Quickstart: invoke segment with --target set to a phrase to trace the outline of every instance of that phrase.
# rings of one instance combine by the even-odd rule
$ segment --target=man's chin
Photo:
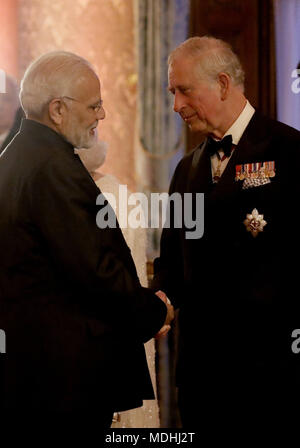
[[[64,134],[61,135],[69,142],[69,143],[73,145],[74,148],[83,149],[88,149],[92,147],[97,141],[97,136],[96,134],[92,135],[90,134],[84,138],[76,138],[76,136],[72,136]]]
[[[199,121],[195,121],[188,124],[189,130],[194,133],[196,133],[207,134],[208,132],[207,124],[204,122]]]
[[[88,149],[92,147],[96,144],[97,138],[95,137],[91,137],[88,139],[83,141],[83,140],[77,143],[81,146],[75,145],[76,148],[81,149]]]
[[[95,143],[95,142],[90,143],[86,142],[86,143],[81,144],[81,146],[77,148],[84,149],[88,149],[92,147]]]

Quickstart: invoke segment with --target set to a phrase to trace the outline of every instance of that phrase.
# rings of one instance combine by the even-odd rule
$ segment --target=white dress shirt
[[[247,100],[246,104],[240,115],[232,125],[226,132],[223,137],[223,138],[228,135],[232,135],[232,143],[237,146],[242,136],[252,117],[255,112],[255,110],[248,100]],[[215,153],[211,158],[211,165],[212,179],[216,174],[218,167],[221,176],[222,175],[226,167],[231,156],[222,161],[221,160],[224,154],[222,150],[219,150],[219,156]],[[231,154],[232,156],[233,150]]]

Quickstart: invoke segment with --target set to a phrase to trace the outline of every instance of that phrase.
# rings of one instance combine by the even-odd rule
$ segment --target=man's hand
[[[170,324],[174,318],[174,309],[170,301],[166,295],[166,294],[159,290],[155,294],[166,304],[167,308],[167,314],[165,322],[163,326],[155,336],[155,338],[160,338],[166,336],[169,331],[171,328]]]
[[[170,330],[171,328],[171,326],[169,325],[164,325],[155,336],[156,339],[158,339],[166,336]]]

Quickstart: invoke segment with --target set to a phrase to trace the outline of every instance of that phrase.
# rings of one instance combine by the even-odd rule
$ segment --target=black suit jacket
[[[56,411],[95,410],[107,402],[116,411],[141,405],[143,398],[153,398],[153,392],[145,356],[143,343],[153,336],[163,324],[166,314],[166,307],[150,290],[141,287],[129,249],[119,228],[99,229],[96,224],[96,215],[100,208],[96,206],[96,198],[100,192],[69,143],[48,127],[32,120],[23,120],[20,132],[2,154],[0,160],[0,326],[6,333],[7,347],[5,355],[0,355],[4,361],[4,394],[1,398],[4,410],[52,410]]]
[[[295,289],[297,275],[294,256],[299,252],[299,236],[295,215],[299,194],[297,169],[300,159],[300,133],[284,124],[262,117],[256,112],[249,123],[218,184],[212,184],[210,157],[205,142],[181,160],[175,172],[169,193],[177,192],[204,193],[204,233],[202,239],[185,239],[185,229],[165,228],[162,233],[160,258],[155,260],[155,274],[153,287],[162,289],[179,308],[180,336],[180,348],[178,368],[178,385],[194,384],[195,392],[207,390],[211,393],[226,389],[230,391],[230,396],[237,395],[251,384],[254,390],[257,385],[278,384],[278,370],[289,372],[291,383],[297,375],[299,359],[291,350],[293,329],[300,328],[300,301]],[[275,161],[276,174],[269,184],[242,190],[242,181],[235,181],[235,165],[267,161]],[[263,231],[254,238],[244,225],[245,218],[255,207],[267,222]]]

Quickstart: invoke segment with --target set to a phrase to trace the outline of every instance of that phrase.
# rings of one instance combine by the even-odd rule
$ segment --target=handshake
[[[170,301],[166,295],[166,294],[159,290],[155,293],[165,304],[167,308],[167,314],[165,322],[163,326],[155,336],[155,338],[160,338],[166,336],[170,329],[171,329],[171,325],[170,324],[174,318],[174,309]]]

